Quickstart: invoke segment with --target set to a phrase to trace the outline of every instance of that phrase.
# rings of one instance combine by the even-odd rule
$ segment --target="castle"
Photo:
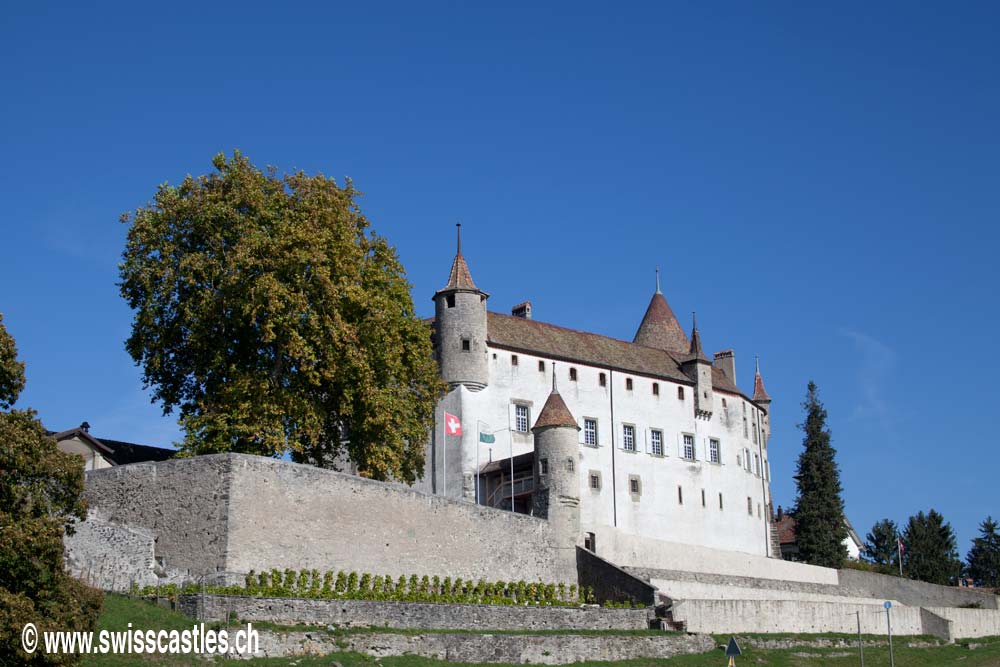
[[[435,293],[434,353],[450,390],[438,406],[422,489],[437,494],[547,518],[573,542],[601,554],[600,533],[605,532],[780,558],[772,530],[768,448],[771,402],[757,368],[752,398],[737,387],[733,350],[717,352],[713,361],[705,356],[696,322],[687,337],[658,285],[632,343],[532,320],[530,303],[519,304],[509,315],[487,311],[488,294],[476,286],[461,250],[461,236],[446,285]],[[444,414],[458,418],[462,435],[449,436]]]

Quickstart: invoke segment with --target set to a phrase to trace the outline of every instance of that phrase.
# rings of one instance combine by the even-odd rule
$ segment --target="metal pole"
[[[442,441],[443,463],[443,495],[447,497],[447,447],[446,418],[445,416],[447,413],[443,411],[442,420]]]
[[[477,466],[474,481],[475,497],[475,501],[478,506],[479,502],[479,482],[480,460],[480,442],[481,436],[480,423],[477,419],[477,429],[476,452],[476,462]]]
[[[890,667],[894,667],[894,659],[892,639],[891,628],[891,614],[890,607],[886,607],[887,621],[888,636],[890,656]]]
[[[514,465],[513,458],[512,435],[512,430],[508,428],[510,452],[511,483],[511,511],[514,512],[515,511],[514,502]]]
[[[857,618],[858,636],[858,644],[860,659],[860,667],[864,667],[864,661],[863,646],[861,630],[860,617],[860,611],[856,611]]]

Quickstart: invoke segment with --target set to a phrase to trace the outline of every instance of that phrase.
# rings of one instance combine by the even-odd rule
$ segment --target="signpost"
[[[883,603],[886,610],[887,618],[888,639],[890,655],[890,667],[894,667],[894,660],[891,629],[891,612],[890,612],[892,605],[891,601],[887,601]]]
[[[731,637],[728,643],[725,654],[729,659],[729,667],[735,667],[735,657],[742,655],[741,649],[736,641],[735,637]]]

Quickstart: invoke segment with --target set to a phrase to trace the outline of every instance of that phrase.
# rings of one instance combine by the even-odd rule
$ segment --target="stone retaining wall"
[[[216,595],[185,595],[178,599],[177,610],[199,620],[210,621],[225,621],[234,614],[239,620],[257,622],[265,621],[283,625],[304,624],[346,628],[367,627],[406,629],[509,630],[646,630],[653,615],[652,609],[611,609],[591,607],[533,607],[486,605],[415,603],[356,600],[282,598],[262,598]]]
[[[525,664],[564,664],[585,661],[616,661],[640,658],[664,659],[684,654],[703,653],[715,649],[715,643],[710,636],[674,634],[631,636],[599,635],[527,635],[455,634],[435,633],[411,635],[380,633],[362,633],[336,637],[321,632],[299,633],[262,632],[259,657],[272,657],[296,655],[323,655],[336,651],[353,651],[377,657],[411,655],[470,664],[489,663]]]

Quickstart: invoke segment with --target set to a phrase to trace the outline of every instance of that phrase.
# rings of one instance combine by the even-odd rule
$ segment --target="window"
[[[678,400],[685,400],[684,386],[679,386],[677,389],[677,396]]]
[[[650,430],[650,452],[655,456],[663,456],[663,435],[661,430]]]
[[[758,518],[762,518],[762,506],[759,502],[757,505],[757,516]]]
[[[709,444],[709,462],[717,464],[721,462],[720,447],[720,441],[717,439],[710,439]]]
[[[758,433],[757,424],[755,423],[753,424],[752,439],[754,444],[758,444]]]
[[[569,371],[569,379],[574,382],[577,381],[577,369],[575,368],[570,368]]]
[[[467,338],[463,338],[461,343],[463,352],[467,352],[471,351],[471,340]]]
[[[752,468],[751,459],[751,452],[749,448],[747,448],[743,451],[745,452],[744,457],[745,468],[747,472],[751,472]]]
[[[693,435],[687,434],[683,434],[683,446],[682,455],[685,460],[695,460],[695,440]]]
[[[701,489],[701,503],[703,507],[706,507],[706,494],[704,489]]]
[[[635,426],[626,424],[623,427],[623,441],[622,448],[626,451],[635,451]]]
[[[540,459],[540,475],[548,475],[548,463],[547,459]]]
[[[629,491],[635,501],[636,500],[641,493],[641,486],[640,477],[633,475],[629,475]]]
[[[585,534],[585,541],[584,548],[592,552],[592,553],[596,551],[596,537],[595,533],[589,532]]]
[[[589,473],[589,488],[592,490],[599,491],[601,488],[601,476],[598,471],[590,470]]]
[[[759,454],[754,453],[754,475],[760,476],[761,472],[760,459]]]
[[[633,380],[630,378],[626,378],[626,390],[628,391],[632,391],[633,389]]]
[[[515,405],[515,431],[524,433],[528,432],[529,418],[529,410],[528,406],[522,405]]]
[[[538,362],[538,369],[541,373],[545,371],[545,362],[541,360],[539,361]]]
[[[718,499],[719,507],[720,511],[723,510],[723,494],[720,492],[718,495]]]
[[[598,446],[597,425],[597,419],[584,418],[584,444],[592,446]]]
[[[722,407],[725,408],[727,407],[727,402],[725,398],[722,398]]]
[[[602,372],[602,373],[599,374],[599,386],[604,387],[606,386],[606,374]]]
[[[451,308],[455,307],[455,296],[456,295],[452,294],[451,295],[447,295],[446,300],[446,304],[447,308]]]
[[[659,396],[659,384],[655,382],[653,383],[652,384],[652,394],[655,396]]]
[[[573,459],[571,458],[567,458],[566,461],[566,465],[565,467],[566,471],[570,472],[574,472],[575,470],[575,463]]]
[[[519,364],[519,360],[518,355],[512,355],[511,360],[511,365],[514,366],[518,366]]]
[[[678,499],[678,503],[679,505],[683,505],[683,491],[682,486],[679,485],[677,488]]]
[[[747,504],[748,514],[753,517],[753,505],[752,498],[748,496],[747,499]]]

